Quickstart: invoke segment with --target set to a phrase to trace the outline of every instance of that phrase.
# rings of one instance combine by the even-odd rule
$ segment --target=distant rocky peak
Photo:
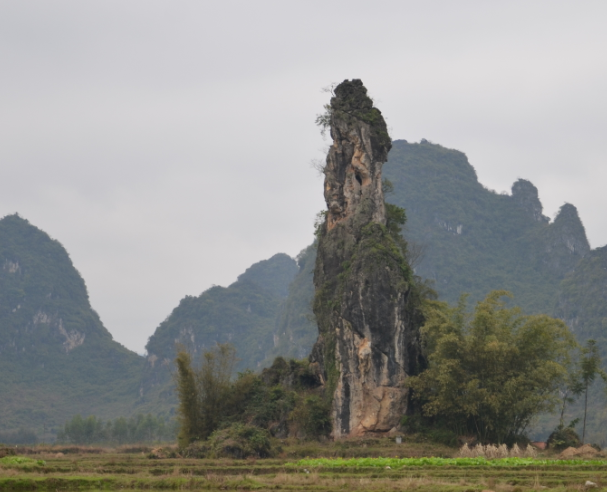
[[[539,199],[538,190],[531,182],[523,179],[519,179],[512,185],[512,197],[517,205],[528,213],[528,215],[538,222],[548,223],[550,219],[543,215],[543,207]]]
[[[580,218],[576,207],[566,202],[560,209],[556,217],[552,226],[554,228],[553,237],[561,241],[572,254],[584,256],[590,251],[590,246],[586,234],[585,229]]]
[[[286,298],[288,294],[288,288],[298,271],[298,266],[296,260],[283,253],[279,253],[266,260],[263,260],[254,264],[238,277],[238,281],[249,281],[254,283],[261,287],[274,296],[282,298]]]
[[[370,221],[385,224],[385,213],[381,177],[381,170],[392,144],[381,112],[373,106],[373,101],[368,97],[366,88],[359,79],[344,81],[336,87],[325,117],[329,119],[333,144],[329,149],[324,171],[325,177],[325,189],[324,193],[327,206],[326,226],[329,231],[341,222],[354,230],[360,230],[362,224],[366,224]]]

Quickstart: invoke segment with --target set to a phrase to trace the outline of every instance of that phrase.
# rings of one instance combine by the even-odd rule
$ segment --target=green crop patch
[[[44,466],[46,461],[40,460],[35,460],[30,458],[18,456],[5,456],[4,458],[0,458],[0,465],[7,466]]]
[[[354,458],[348,459],[334,458],[304,459],[294,463],[289,463],[285,466],[313,468],[323,467],[328,468],[361,467],[379,467],[397,469],[408,467],[440,467],[444,466],[453,467],[535,467],[576,466],[598,466],[602,467],[607,466],[607,460],[548,460],[516,457],[496,459],[487,459],[483,457],[467,458],[450,458],[424,457],[422,458]]]

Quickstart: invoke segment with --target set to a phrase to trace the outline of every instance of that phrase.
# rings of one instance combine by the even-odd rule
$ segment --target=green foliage
[[[192,367],[190,355],[184,351],[180,351],[177,355],[175,362],[177,367],[177,373],[175,374],[177,395],[179,400],[178,413],[179,428],[178,441],[180,447],[184,448],[191,442],[201,438],[202,434],[198,405],[199,401],[198,387],[195,372]]]
[[[425,141],[414,143],[398,140],[393,143],[388,160],[383,169],[383,176],[393,183],[394,191],[390,196],[390,201],[407,211],[407,225],[404,234],[408,242],[425,246],[424,257],[415,268],[415,273],[423,278],[431,279],[441,299],[455,304],[462,292],[468,292],[472,302],[480,301],[488,291],[499,289],[511,291],[526,314],[541,313],[552,314],[561,281],[585,254],[587,245],[583,227],[572,206],[567,206],[552,224],[533,214],[521,202],[535,201],[541,216],[541,205],[535,196],[522,197],[496,193],[483,187],[479,182],[475,171],[463,153]],[[566,246],[566,239],[579,246],[572,251]]]
[[[97,414],[104,418],[112,418],[118,415],[131,415],[139,411],[156,411],[154,403],[144,403],[139,398],[139,385],[145,359],[114,341],[90,305],[85,284],[62,245],[18,215],[12,215],[0,219],[0,375],[0,395],[10,395],[10,398],[0,397],[0,433],[9,436],[14,441],[20,428],[26,428],[40,440],[52,440],[55,433],[66,420],[77,414]]]
[[[333,95],[329,104],[324,106],[324,113],[316,115],[315,124],[321,128],[321,134],[324,136],[327,129],[330,129],[333,119],[338,118],[347,121],[354,119],[362,121],[369,125],[371,132],[371,139],[375,145],[390,148],[391,142],[384,119],[380,110],[373,106],[373,101],[367,94],[367,90],[363,85],[361,81],[357,79],[350,80],[346,80],[334,87],[331,91]]]
[[[547,440],[547,446],[552,449],[559,450],[563,450],[569,447],[578,447],[583,443],[579,436],[575,431],[574,428],[579,418],[570,423],[567,427],[560,425],[550,435]]]
[[[330,130],[332,111],[330,104],[326,104],[322,107],[324,108],[324,112],[320,114],[316,115],[315,124],[320,127],[321,131],[321,135],[324,137],[328,128]]]
[[[175,396],[172,392],[171,365],[177,354],[177,344],[182,346],[195,357],[200,357],[202,353],[219,344],[231,343],[237,351],[239,357],[235,362],[235,370],[240,371],[259,367],[270,362],[269,356],[274,348],[274,338],[277,319],[285,302],[289,284],[297,272],[296,261],[284,254],[277,254],[271,258],[254,264],[227,288],[216,286],[209,289],[197,297],[186,296],[165,321],[161,323],[149,340],[146,346],[150,363],[146,368],[143,381],[144,393],[158,394],[158,388],[162,389],[158,399],[168,406],[175,406]]]
[[[57,434],[57,443],[82,444],[113,444],[117,445],[138,443],[166,442],[175,439],[175,426],[161,417],[139,414],[130,418],[120,417],[113,420],[104,421],[94,416],[83,417],[78,414],[69,420]]]
[[[287,358],[302,359],[308,356],[318,334],[318,329],[312,309],[312,301],[314,294],[313,278],[316,256],[316,244],[312,244],[300,252],[296,259],[299,270],[289,287],[289,295],[282,305],[276,319],[276,327],[274,333],[275,346],[269,351],[263,365],[268,366],[275,357],[282,356]]]
[[[47,463],[43,460],[37,460],[25,457],[17,456],[6,456],[0,459],[0,464],[4,466],[10,466],[8,467],[19,466],[32,466],[30,465],[39,466],[43,466]]]
[[[286,298],[288,294],[288,288],[298,270],[296,262],[290,257],[283,253],[279,253],[267,260],[263,260],[252,265],[242,274],[238,276],[238,281],[249,281],[259,286],[276,298]]]
[[[580,361],[580,380],[582,384],[585,397],[582,440],[582,444],[584,443],[586,428],[586,424],[588,401],[588,392],[591,385],[595,380],[597,376],[600,376],[607,381],[607,373],[601,369],[601,359],[596,341],[591,339],[587,341],[585,346],[582,350],[582,357]]]
[[[321,233],[324,229],[327,215],[327,211],[326,210],[322,210],[316,215],[314,223],[314,234],[317,239],[320,237]]]
[[[224,429],[215,431],[209,438],[209,452],[206,456],[215,458],[226,457],[241,459],[252,456],[262,458],[272,457],[273,451],[269,432],[265,429],[256,426],[248,425],[241,423],[235,423]]]
[[[392,182],[388,179],[383,177],[382,182],[382,192],[384,196],[384,197],[389,194],[394,192],[394,186]]]
[[[176,383],[179,400],[178,414],[180,427],[178,437],[179,446],[184,448],[191,442],[207,439],[218,427],[227,414],[232,411],[231,404],[232,385],[230,381],[235,359],[235,349],[229,344],[218,345],[212,350],[203,352],[200,368],[194,368],[189,354],[182,349],[178,354],[175,362],[177,366]]]
[[[596,340],[600,355],[605,359],[607,355],[607,245],[592,251],[582,259],[572,272],[568,274],[562,283],[555,313],[567,322],[580,341],[591,339]]]
[[[385,204],[386,214],[386,227],[391,235],[396,238],[401,239],[402,228],[406,222],[406,213],[404,209],[395,205],[388,203]]]
[[[277,358],[269,369],[264,369],[260,375],[247,371],[240,373],[234,381],[229,380],[234,358],[234,349],[226,344],[203,354],[200,368],[194,368],[188,354],[182,351],[178,355],[176,362],[178,366],[177,383],[180,400],[179,415],[180,430],[179,435],[179,444],[182,449],[188,448],[190,453],[196,454],[195,450],[187,447],[193,442],[207,440],[214,433],[237,424],[247,424],[270,431],[274,435],[287,437],[289,426],[295,425],[302,437],[315,438],[328,434],[329,408],[315,392],[319,385],[318,377],[312,371],[308,362]]]
[[[542,412],[552,410],[557,402],[559,385],[566,377],[570,354],[575,345],[572,335],[562,321],[544,315],[522,316],[519,309],[506,307],[501,299],[507,292],[494,291],[483,301],[478,303],[471,317],[466,313],[464,298],[456,308],[434,301],[427,314],[427,322],[422,329],[423,342],[429,363],[428,368],[418,376],[410,378],[409,383],[426,416],[435,419],[437,423],[460,434],[475,434],[481,441],[502,442],[513,442],[526,428],[532,418]]]
[[[331,403],[325,399],[317,395],[304,395],[299,397],[297,402],[291,414],[291,420],[297,425],[299,430],[308,438],[316,438],[329,435],[332,429],[331,410]]]
[[[225,413],[230,412],[232,386],[230,382],[235,362],[235,348],[229,344],[220,344],[213,350],[203,352],[201,368],[197,371],[196,378],[200,427],[201,432],[195,439],[205,439],[217,429]]]
[[[581,344],[591,339],[596,341],[596,349],[603,362],[601,369],[606,369],[604,362],[607,358],[607,273],[607,247],[600,247],[588,253],[565,278],[561,285],[558,299],[556,305],[555,314],[566,322]],[[603,382],[599,380],[589,386],[589,392],[584,392],[584,382],[579,394],[585,393],[584,397],[578,403],[569,406],[568,418],[582,417],[587,413],[585,432],[582,424],[578,430],[579,434],[585,434],[584,441],[593,440],[605,444],[605,437],[604,428],[607,421],[607,413],[604,393],[601,387]],[[586,406],[590,410],[586,413]]]
[[[483,457],[467,458],[449,458],[423,457],[421,458],[351,458],[347,459],[335,458],[304,459],[288,465],[297,467],[316,468],[322,467],[329,468],[355,467],[353,468],[376,467],[397,469],[405,467],[424,467],[428,466],[433,467],[449,466],[464,467],[511,467],[544,466],[604,466],[606,462],[602,460],[549,460],[530,458],[508,457],[510,458],[488,459]]]

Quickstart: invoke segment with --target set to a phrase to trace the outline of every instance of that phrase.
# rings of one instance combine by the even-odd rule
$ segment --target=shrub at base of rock
[[[216,431],[211,435],[208,441],[209,450],[206,456],[216,458],[226,457],[238,459],[243,459],[249,457],[254,457],[265,458],[273,456],[273,450],[269,432],[265,429],[240,423],[236,423],[227,428]]]
[[[563,428],[558,428],[553,432],[550,435],[547,441],[547,447],[556,450],[563,450],[567,448],[578,448],[581,444],[581,439],[572,427],[565,427]]]
[[[210,451],[210,447],[207,441],[195,441],[180,451],[181,456],[185,458],[195,458],[200,459],[208,457]]]

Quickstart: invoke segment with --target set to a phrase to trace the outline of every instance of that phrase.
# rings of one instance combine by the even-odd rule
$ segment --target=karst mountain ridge
[[[492,289],[512,290],[516,301],[528,313],[544,312],[563,318],[581,342],[594,337],[605,351],[607,322],[607,246],[591,250],[575,206],[566,203],[552,222],[544,215],[535,185],[523,179],[513,184],[511,195],[499,195],[483,187],[463,153],[423,140],[418,143],[390,141],[371,101],[355,95],[362,85],[351,80],[340,98],[337,90],[331,131],[336,139],[327,159],[325,194],[327,205],[325,229],[295,260],[281,253],[253,265],[228,287],[213,287],[196,297],[186,296],[149,339],[145,358],[117,344],[90,305],[84,283],[62,245],[16,214],[0,219],[0,369],[4,376],[0,382],[0,406],[0,432],[25,427],[49,437],[75,413],[111,418],[145,411],[172,417],[175,405],[170,372],[177,342],[198,354],[218,342],[232,341],[239,352],[239,370],[265,367],[277,356],[302,358],[309,355],[334,393],[335,436],[389,431],[407,406],[401,382],[416,364],[415,309],[411,291],[412,275],[431,280],[441,299],[456,302],[462,292],[469,292],[471,304]],[[379,258],[380,268],[368,270],[369,259],[363,244],[388,248],[393,241],[372,224],[386,227],[382,178],[390,180],[394,190],[384,200],[406,209],[407,221],[403,234],[411,250],[420,252],[410,268],[398,259]],[[387,313],[370,300],[388,297],[398,307]],[[372,328],[367,316],[384,329],[381,334]],[[334,118],[361,110],[357,118]],[[336,362],[348,370],[331,373]],[[606,417],[597,412],[596,426]],[[405,347],[399,354],[389,352],[396,347]]]

